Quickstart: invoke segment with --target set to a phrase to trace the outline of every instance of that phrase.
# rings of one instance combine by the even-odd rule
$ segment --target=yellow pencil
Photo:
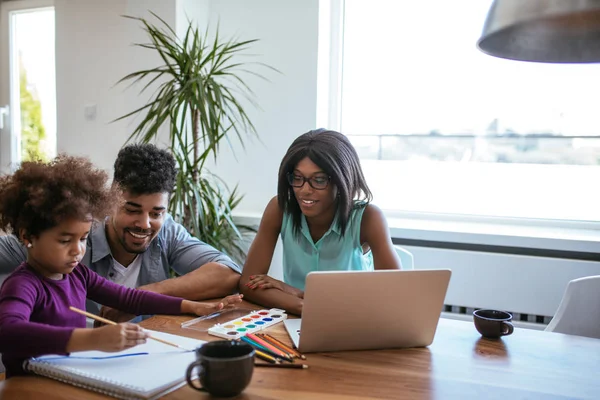
[[[82,310],[72,306],[70,306],[69,309],[75,312],[93,319],[110,325],[117,325],[117,323],[113,321],[104,318],[88,312]],[[177,344],[157,337],[149,336],[148,338],[165,344],[185,350],[190,352],[190,350],[183,347]]]
[[[261,351],[257,349],[255,349],[255,354],[260,358],[264,360],[274,364],[278,364],[280,362],[275,358],[273,357],[268,354]]]

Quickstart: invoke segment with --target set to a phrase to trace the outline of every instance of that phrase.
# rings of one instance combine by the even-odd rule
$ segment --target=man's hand
[[[131,314],[111,308],[106,306],[101,307],[99,315],[104,318],[115,322],[120,323],[129,321],[135,317],[135,315]],[[106,325],[101,322],[96,320],[94,323],[94,328],[100,327]]]

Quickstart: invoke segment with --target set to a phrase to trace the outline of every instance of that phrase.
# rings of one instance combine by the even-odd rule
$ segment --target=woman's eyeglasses
[[[292,173],[288,173],[287,176],[289,184],[293,187],[299,188],[303,186],[307,181],[313,189],[319,190],[323,190],[327,188],[331,178],[330,176],[319,176],[307,178],[303,176]]]

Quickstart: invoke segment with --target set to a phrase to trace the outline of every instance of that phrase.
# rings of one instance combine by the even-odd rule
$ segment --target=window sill
[[[388,224],[393,238],[421,241],[469,244],[488,246],[510,247],[572,252],[595,253],[600,253],[600,229],[588,227],[573,227],[539,226],[511,223],[459,221],[427,219],[403,217],[388,217]]]
[[[600,254],[600,229],[593,224],[565,224],[556,227],[556,221],[542,221],[535,224],[528,221],[476,221],[477,218],[465,216],[436,216],[413,216],[409,215],[391,216],[386,212],[392,238],[402,241],[448,243],[509,248],[518,248],[564,252],[591,253]],[[235,219],[240,223],[258,226],[262,215],[258,213],[236,213]]]

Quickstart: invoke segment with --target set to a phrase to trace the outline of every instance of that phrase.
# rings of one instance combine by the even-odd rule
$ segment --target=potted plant
[[[153,14],[160,22],[158,27],[143,18],[127,17],[141,22],[151,42],[135,45],[158,53],[164,65],[131,73],[118,82],[143,83],[142,92],[150,88],[155,91],[147,104],[118,118],[121,120],[140,113],[141,120],[127,141],[151,142],[156,139],[160,128],[166,124],[169,130],[170,149],[175,157],[179,169],[175,189],[169,203],[169,212],[196,237],[231,256],[236,261],[243,262],[245,255],[243,241],[245,232],[254,231],[251,227],[238,225],[233,221],[232,212],[243,198],[235,186],[231,191],[222,179],[206,169],[205,163],[210,157],[217,158],[222,139],[229,141],[231,135],[235,135],[243,145],[248,135],[256,135],[256,131],[242,104],[256,105],[253,92],[243,80],[248,74],[263,77],[251,67],[274,69],[261,63],[240,61],[240,55],[244,55],[256,39],[243,41],[221,39],[217,28],[210,40],[208,28],[203,34],[190,23],[183,38],[179,38],[171,27],[157,15]]]

